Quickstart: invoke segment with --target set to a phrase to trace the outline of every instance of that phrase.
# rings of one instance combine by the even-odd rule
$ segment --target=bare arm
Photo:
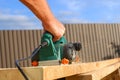
[[[65,31],[65,29],[62,23],[57,20],[52,13],[48,5],[46,0],[19,0],[30,9],[42,22],[44,29],[45,30],[53,34],[54,38],[53,40],[55,41],[59,39],[61,38],[59,37],[62,37]]]

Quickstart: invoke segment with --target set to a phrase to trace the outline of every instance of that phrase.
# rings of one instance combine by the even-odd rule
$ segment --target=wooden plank
[[[92,74],[92,80],[99,80],[105,77],[110,74],[116,70],[120,67],[120,62],[118,62],[116,63],[111,65],[96,71],[88,73],[88,74]]]
[[[117,59],[113,59],[104,61],[95,62],[87,63],[82,63],[67,65],[63,65],[49,66],[45,66],[31,67],[23,68],[24,71],[30,79],[31,80],[51,80],[60,78],[74,75],[88,72],[95,70],[97,70],[104,67],[115,63],[120,62],[120,58],[115,58]],[[16,78],[18,79],[19,77],[19,80],[24,80],[20,73],[19,73],[17,69],[0,69],[0,80],[14,80]],[[114,68],[113,66],[112,68]]]
[[[107,76],[100,80],[120,80],[120,76],[119,71],[120,69],[117,69],[117,70]]]
[[[0,68],[0,80],[17,80],[15,79],[20,80],[26,80],[24,78],[16,68],[11,68],[5,69],[5,68],[1,70]],[[42,72],[43,68],[39,67],[40,68],[25,68],[23,69],[24,71],[27,75],[28,77],[29,75],[29,80],[43,80],[41,76],[42,76],[42,74],[43,70]]]
[[[70,76],[65,78],[65,80],[91,80],[92,78],[92,76],[90,75],[86,75],[82,76],[79,74],[80,75],[76,75]]]
[[[120,66],[120,62],[116,62],[116,63],[110,65],[103,68],[101,68],[97,70],[91,71],[93,72],[84,73],[79,75],[73,76],[66,78],[66,80],[99,80],[103,79],[103,78],[117,70]]]

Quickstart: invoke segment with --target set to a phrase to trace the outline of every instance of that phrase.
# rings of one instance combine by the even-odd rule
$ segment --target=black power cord
[[[28,78],[22,69],[19,64],[19,62],[24,61],[30,59],[36,55],[41,48],[49,44],[46,42],[44,42],[36,48],[34,52],[33,50],[33,54],[30,56],[26,58],[20,59],[15,61],[15,64],[18,69],[25,79],[26,80],[30,80]]]

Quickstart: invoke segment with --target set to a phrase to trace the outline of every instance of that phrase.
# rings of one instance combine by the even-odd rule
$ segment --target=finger
[[[54,37],[53,40],[53,42],[55,42],[59,40],[61,38],[59,37]]]

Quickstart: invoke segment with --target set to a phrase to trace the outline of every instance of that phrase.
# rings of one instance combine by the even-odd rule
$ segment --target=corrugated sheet
[[[69,43],[70,42],[81,42],[82,44],[82,49],[79,53],[82,62],[87,62],[103,60],[112,58],[119,57],[120,55],[120,36],[119,38],[120,30],[120,24],[65,24],[66,30],[65,36]],[[43,32],[42,30],[2,30],[4,31],[0,31],[0,67],[4,68],[9,67],[15,67],[15,63],[14,65],[15,60],[22,58],[24,58],[30,55],[31,55],[32,51],[40,44],[40,39]],[[22,62],[21,61],[21,66],[30,66],[30,60]]]
[[[68,41],[73,42],[80,42],[82,43],[82,47],[83,47],[81,51],[78,53],[80,53],[81,61],[84,62],[97,61],[102,60],[109,59],[113,58],[118,57],[120,56],[120,45],[119,47],[120,41],[120,35],[119,37],[120,31],[120,24],[67,24],[65,25],[67,30],[66,32],[66,36],[68,40]],[[110,43],[115,43],[113,44]]]
[[[21,59],[22,58],[26,58],[26,57],[31,55],[32,51],[40,44],[40,38],[42,34],[43,31],[37,30],[14,30],[12,31],[7,30],[3,31],[0,31],[0,67],[15,67],[15,60]],[[30,60],[22,62],[21,61],[21,66],[29,66],[30,64]]]

